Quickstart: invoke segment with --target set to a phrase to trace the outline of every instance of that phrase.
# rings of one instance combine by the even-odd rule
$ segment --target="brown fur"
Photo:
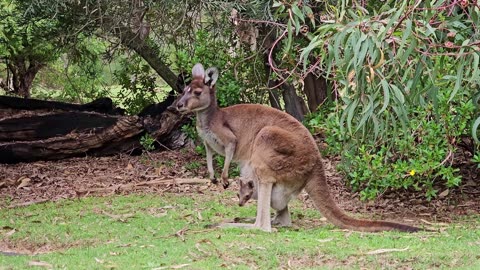
[[[220,109],[216,104],[215,87],[216,78],[210,70],[204,71],[201,65],[197,63],[192,70],[194,81],[184,92],[177,104],[179,111],[184,112],[196,111],[198,132],[203,139],[207,150],[207,162],[211,179],[213,179],[212,150],[226,157],[222,175],[223,186],[228,186],[228,166],[232,160],[239,163],[241,170],[241,177],[247,181],[253,181],[258,198],[257,207],[257,215],[255,224],[223,224],[227,226],[258,228],[271,232],[270,207],[278,211],[273,223],[285,226],[292,225],[287,203],[293,198],[304,188],[316,206],[327,219],[339,227],[353,230],[373,232],[386,230],[417,231],[418,228],[393,222],[360,220],[349,217],[336,205],[330,195],[320,154],[313,138],[308,130],[299,122],[291,116],[281,111],[266,106],[255,104],[242,104]],[[200,82],[209,82],[204,85]]]

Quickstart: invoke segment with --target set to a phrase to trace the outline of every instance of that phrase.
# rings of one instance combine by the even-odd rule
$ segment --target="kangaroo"
[[[239,200],[239,206],[243,206],[251,199],[252,199],[256,200],[258,197],[257,190],[255,186],[254,181],[251,179],[247,179],[242,177],[239,181],[239,190],[237,194],[237,196]]]
[[[279,110],[259,104],[241,104],[219,109],[217,104],[215,84],[219,76],[217,68],[209,68],[205,71],[203,65],[199,63],[192,68],[192,81],[184,90],[176,105],[179,113],[195,112],[197,121],[196,126],[198,133],[203,140],[206,148],[207,163],[210,179],[215,180],[212,162],[213,151],[226,157],[221,177],[223,186],[228,187],[228,169],[232,160],[239,164],[242,178],[251,182],[251,188],[257,196],[257,212],[254,224],[234,223],[223,223],[220,227],[232,227],[255,228],[270,232],[272,223],[270,215],[270,207],[277,211],[273,222],[282,226],[291,226],[291,219],[288,207],[289,201],[305,189],[319,211],[331,222],[340,228],[367,232],[394,230],[413,232],[420,230],[419,228],[394,222],[363,220],[350,217],[337,206],[330,194],[320,153],[310,132],[292,116]]]

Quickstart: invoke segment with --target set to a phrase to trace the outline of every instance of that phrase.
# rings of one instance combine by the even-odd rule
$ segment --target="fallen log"
[[[61,159],[68,157],[88,155],[100,156],[124,152],[131,153],[141,152],[140,138],[147,133],[156,139],[156,146],[172,149],[180,148],[185,142],[185,138],[179,130],[180,126],[188,120],[173,109],[168,109],[174,102],[175,98],[171,94],[164,102],[151,106],[149,111],[144,113],[140,116],[129,116],[123,115],[122,110],[112,107],[110,102],[106,98],[83,105],[9,97],[0,97],[0,163],[11,163]]]

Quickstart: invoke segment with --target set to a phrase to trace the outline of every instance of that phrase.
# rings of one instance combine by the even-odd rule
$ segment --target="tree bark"
[[[316,77],[313,73],[309,73],[305,79],[304,84],[304,92],[307,98],[307,102],[310,112],[315,112],[318,108],[318,106],[325,102],[328,96],[328,89],[326,80],[322,77]]]
[[[36,61],[30,61],[22,56],[10,59],[7,63],[7,67],[12,74],[12,78],[13,90],[15,94],[26,98],[30,97],[30,90],[34,79],[39,70],[44,66],[44,64]]]
[[[302,121],[304,120],[304,115],[308,112],[305,103],[303,99],[297,95],[295,88],[293,85],[286,83],[285,82],[282,86],[283,92],[282,91],[284,102],[285,100],[285,109],[287,113],[288,113],[297,119],[297,120]]]

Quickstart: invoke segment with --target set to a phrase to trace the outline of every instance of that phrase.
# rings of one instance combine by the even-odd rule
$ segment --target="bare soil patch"
[[[207,178],[206,161],[192,150],[157,152],[142,156],[119,155],[108,157],[96,157],[74,158],[57,161],[42,161],[10,165],[0,164],[0,210],[32,204],[65,199],[73,199],[88,196],[107,196],[113,194],[148,193],[161,194],[165,192],[200,194],[207,188],[222,192],[223,188],[194,179]],[[460,187],[444,192],[446,189],[441,190],[442,196],[427,203],[423,194],[418,192],[388,192],[371,202],[361,202],[357,193],[353,193],[345,186],[343,178],[335,169],[336,160],[325,159],[325,166],[332,194],[339,206],[349,212],[382,219],[401,220],[410,219],[416,223],[425,222],[450,222],[458,216],[476,214],[480,214],[480,185],[477,179],[478,172],[471,172],[471,177],[466,178]],[[198,184],[176,184],[174,179],[192,179]],[[303,193],[300,197],[306,207],[314,207]],[[235,182],[228,189],[236,190],[237,186]]]

